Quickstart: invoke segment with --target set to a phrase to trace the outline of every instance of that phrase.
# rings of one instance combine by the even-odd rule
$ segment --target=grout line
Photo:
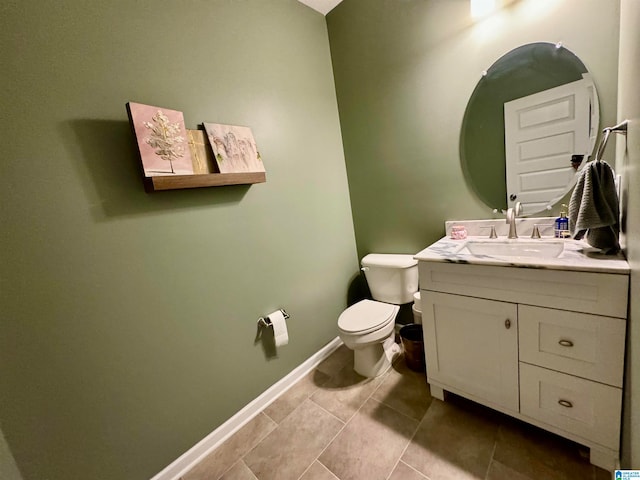
[[[255,475],[248,465],[244,460],[245,457],[254,450],[273,432],[277,429],[279,425],[272,419],[265,414],[264,411],[260,411],[254,418],[257,418],[260,414],[264,415],[275,424],[275,427],[271,430],[250,449],[243,454],[242,454],[221,474],[216,478],[219,480],[225,475],[239,462],[242,461],[255,477]],[[231,436],[222,444],[213,451],[211,453],[215,452],[219,448],[223,446],[226,442],[230,440],[235,436],[237,432]]]
[[[234,462],[222,473],[217,477],[217,480],[219,480],[227,474],[230,470],[234,468],[234,467],[238,462],[242,462],[244,463],[243,457],[242,456]],[[252,469],[249,469],[251,472],[253,475],[253,471],[250,470]],[[247,468],[249,468],[248,465]]]
[[[387,407],[404,416],[420,423],[428,411],[430,404],[427,407],[421,418],[416,418],[411,416],[406,413],[399,410],[395,407],[386,403],[385,401],[376,399],[377,398],[370,398],[370,399],[382,404]]]
[[[385,480],[389,480],[389,479],[393,474],[397,467],[400,462],[400,458],[402,457],[402,454],[401,454],[389,473],[385,478]],[[403,451],[404,453],[404,450]]]
[[[262,413],[264,415],[275,424],[276,424],[276,428],[281,424],[267,414],[265,410],[267,409],[260,411],[260,413]],[[292,412],[289,413],[293,413],[293,410]],[[286,418],[285,416],[284,418]]]
[[[328,467],[318,460],[316,460],[319,464],[323,466],[335,479],[336,480],[340,480],[335,473],[331,471]]]
[[[412,440],[415,436],[428,410],[424,413],[421,419],[416,419],[377,399],[373,397],[381,387],[384,382],[391,374],[392,366],[377,379],[379,383],[376,387],[348,419],[344,420],[340,418],[316,402],[315,402],[312,396],[323,387],[319,387],[306,397],[294,410],[298,409],[306,400],[310,400],[315,405],[323,411],[342,423],[343,424],[341,428],[298,478],[300,480],[316,461],[329,471],[335,477],[339,480],[338,476],[318,459],[329,447],[344,430],[349,423],[362,409],[368,401],[373,401],[388,408],[410,420],[418,422],[413,434],[409,438],[407,444],[398,458],[398,460],[392,469],[387,479],[391,476]],[[412,469],[424,476],[420,471],[403,462]],[[280,425],[272,419],[276,425]],[[262,411],[266,416],[272,418]]]
[[[383,400],[379,400],[373,397],[381,387],[384,380],[382,380],[378,386],[367,400],[371,399],[376,401],[382,404],[400,414],[406,417],[418,422],[420,424],[422,420],[428,411],[431,404],[430,402],[426,409],[421,418],[416,418],[411,416],[406,413],[399,410],[395,407],[387,403]],[[433,399],[430,394],[431,393],[427,391],[428,399]],[[390,373],[385,373],[384,376],[390,375]],[[402,377],[402,373],[398,372],[398,374]]]
[[[347,422],[344,422],[343,426],[339,430],[334,436],[327,444],[318,455],[310,464],[300,477],[297,478],[300,480],[306,471],[312,466],[314,462],[318,461],[320,463],[337,478],[334,472],[327,467],[319,461],[319,458],[343,431],[347,427]],[[321,409],[325,410],[324,409],[318,405]],[[335,418],[338,418],[333,415]],[[330,414],[330,412],[326,412]],[[341,421],[343,420],[337,419]]]
[[[380,379],[379,384],[373,391],[369,397],[370,398],[379,390],[387,377],[391,375],[391,370],[393,370],[393,365],[389,365],[391,366],[382,374],[378,377]]]
[[[328,384],[331,379],[338,374],[339,371],[347,365],[346,363],[342,366],[333,374],[329,374],[316,368],[310,372],[317,371],[327,376],[326,381],[321,385],[319,385],[303,399],[299,403],[290,413],[279,422],[277,422],[266,413],[264,409],[261,412],[276,424],[276,429],[280,427],[281,423],[303,405],[306,400],[311,401],[316,406],[329,415],[339,421],[342,425],[336,434],[327,444],[316,458],[311,461],[307,468],[303,471],[298,480],[304,476],[306,472],[310,469],[314,462],[318,461],[320,463],[335,476],[331,471],[318,460],[319,458],[326,449],[344,429],[348,421],[345,421],[335,415],[313,400],[312,396],[320,390],[324,385]],[[250,452],[248,452],[240,458],[243,462],[245,456]]]
[[[305,377],[301,377],[301,381],[307,376],[311,375],[315,372],[319,372],[328,377],[321,385],[316,385],[314,389],[305,396],[299,403],[296,407],[278,422],[274,418],[270,417],[266,411],[271,404],[265,407],[265,408],[260,412],[264,414],[278,426],[284,421],[300,407],[306,400],[310,400],[313,395],[325,385],[334,377],[329,375],[314,368]],[[277,399],[272,404],[274,404],[288,392],[296,386],[294,384],[290,389],[285,392]],[[343,423],[345,422],[334,415],[332,415]],[[332,414],[328,410],[327,413]]]
[[[269,415],[266,411],[269,407],[277,402],[277,400],[270,405],[266,407],[261,412],[276,424],[276,428],[280,426],[284,421],[298,409],[299,409],[304,402],[308,399],[310,399],[311,393],[304,398],[288,413],[279,421],[277,421]]]
[[[319,458],[326,450],[344,430],[349,423],[360,411],[367,402],[368,400],[372,399],[373,394],[379,387],[383,383],[381,378],[380,383],[367,398],[365,398],[359,408],[351,415],[347,421],[344,421],[344,425],[328,443],[325,447],[311,464],[312,464],[316,461],[320,463],[339,480],[339,477],[325,465],[320,462]],[[310,398],[309,399],[316,405],[323,410],[336,418],[341,421],[343,421],[337,417],[330,412],[329,412]],[[386,376],[386,372],[381,376]],[[306,469],[310,468],[311,465]]]
[[[422,419],[418,420],[398,410],[382,401],[378,400],[373,397],[382,386],[387,377],[390,377],[394,361],[387,371],[381,376],[380,383],[367,399],[363,403],[360,408],[368,401],[371,400],[390,409],[399,414],[418,423],[414,431],[397,460],[390,472],[386,478],[388,480],[395,470],[406,450],[410,444],[422,422]],[[398,357],[395,361],[400,361]]]
[[[320,405],[311,398],[309,396],[308,400],[309,400],[322,410],[333,417],[339,421],[344,425],[346,425],[350,419],[345,421],[338,417],[337,416]]]
[[[387,479],[392,475],[397,466],[402,460],[401,460],[404,455],[411,444],[416,435],[426,416],[427,412],[425,412],[422,419],[418,421],[418,423],[412,435],[408,440],[407,444],[399,456],[397,461]],[[418,471],[409,464],[405,462],[401,462],[410,467],[414,470]],[[421,472],[418,473],[422,474]]]
[[[397,413],[413,421],[418,422],[418,426],[421,423],[422,419],[417,419],[406,414],[387,404],[386,403],[375,398],[368,398],[367,401],[371,400],[392,410],[396,413]]]
[[[407,467],[419,474],[420,476],[425,478],[427,480],[431,480],[430,477],[426,476],[426,475],[407,463],[401,460],[397,463],[401,463],[403,464]]]
[[[257,480],[258,480],[257,476],[255,474],[246,463],[246,462],[243,461],[245,460],[241,458],[240,461],[242,461],[243,463],[249,471],[254,479]]]
[[[494,443],[493,449],[492,452],[485,476],[484,475],[485,480],[487,480],[490,472],[491,470],[492,463],[494,462],[494,458],[495,452],[497,448],[498,439],[496,439]],[[499,424],[498,429],[501,428]]]
[[[309,465],[301,474],[298,478],[298,480],[300,480],[302,478],[315,462],[317,460],[313,460]]]
[[[332,417],[339,421],[342,425],[338,432],[331,439],[317,457],[313,459],[305,470],[301,474],[297,479],[300,480],[313,464],[330,444],[331,444],[344,428],[346,426],[346,422],[336,416],[312,400],[310,394],[300,402],[299,405],[294,408],[282,421],[284,422],[286,418],[287,418],[302,406],[306,401],[310,401],[316,406]],[[247,452],[239,458],[244,462],[244,458],[268,437],[270,434],[281,426],[280,424],[276,423],[275,429],[271,432],[252,449],[248,452]],[[262,413],[268,417],[268,415],[262,411]],[[220,480],[221,476],[217,479]]]
[[[312,397],[323,386],[319,386],[300,403],[296,409],[300,407],[304,401],[309,400],[314,403],[317,407],[342,423],[343,425],[317,456],[302,473],[297,479],[300,480],[316,461],[329,471],[337,480],[339,480],[338,476],[319,460],[320,456],[327,450],[336,439],[345,429],[349,423],[362,409],[367,402],[371,400],[386,407],[391,409],[395,412],[411,420],[418,422],[417,426],[399,458],[401,458],[407,448],[422,422],[422,419],[418,420],[405,414],[386,404],[374,398],[374,394],[379,390],[387,377],[391,374],[392,364],[388,370],[377,378],[378,384],[374,390],[363,400],[361,404],[347,420],[343,420],[316,402]],[[328,377],[326,384],[338,373]],[[347,362],[342,368],[346,367],[348,364]],[[377,379],[372,379],[369,381],[374,381]],[[390,474],[393,473],[393,468]]]

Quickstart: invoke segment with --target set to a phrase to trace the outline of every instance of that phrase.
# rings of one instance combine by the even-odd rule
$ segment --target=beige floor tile
[[[205,458],[191,470],[183,476],[183,480],[205,480],[217,479],[246,453],[255,446],[272,431],[278,426],[272,420],[261,412],[244,426],[224,443]]]
[[[378,388],[373,394],[373,398],[417,420],[421,420],[428,408],[431,401],[431,397],[424,373],[414,372],[407,367],[403,357],[400,360],[394,363],[393,367],[385,377]]]
[[[536,480],[522,474],[506,466],[501,463],[496,461],[492,461],[488,471],[487,480]]]
[[[242,460],[240,460],[234,464],[219,480],[256,480],[255,476]]]
[[[388,480],[429,480],[429,479],[406,464],[404,462],[400,461],[389,478]]]
[[[323,370],[317,370],[306,376],[184,476],[183,480],[523,480],[611,480],[611,473],[590,465],[584,447],[454,395],[448,395],[447,402],[432,400],[422,374],[409,370],[401,357],[392,369],[377,379],[366,379],[354,373],[352,352],[341,346],[323,365]]]
[[[282,423],[265,438],[251,451],[243,458],[258,480],[297,480],[343,427],[343,423],[309,400],[305,400],[301,405],[282,421]]]
[[[316,391],[318,387],[326,383],[330,379],[329,375],[317,370],[314,370],[299,381],[264,410],[267,415],[277,423],[279,423],[312,394]]]
[[[359,375],[353,370],[352,365],[346,365],[324,385],[315,392],[311,397],[312,400],[326,410],[345,422],[349,420],[371,395],[380,384],[386,374],[380,376],[375,378],[366,378]]]
[[[418,421],[410,418],[375,400],[369,399],[318,459],[324,465],[341,480],[385,480],[392,471],[418,425]]]
[[[589,463],[588,457],[580,456],[580,447],[575,443],[514,419],[507,419],[501,425],[494,455],[495,460],[512,469],[536,480],[555,480],[592,479],[595,475],[594,467]]]
[[[486,415],[467,410],[456,404],[433,400],[414,437],[402,458],[403,461],[432,480],[453,480],[484,479],[488,470],[498,431],[498,424]]]
[[[316,369],[330,376],[337,374],[345,365],[349,364],[353,365],[353,351],[349,349],[344,345],[342,345],[337,349],[326,359],[319,364]]]
[[[304,474],[299,480],[340,480],[323,465],[316,460]]]

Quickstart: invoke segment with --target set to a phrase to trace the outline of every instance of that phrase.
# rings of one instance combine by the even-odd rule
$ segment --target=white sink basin
[[[471,255],[482,256],[498,256],[550,258],[557,258],[563,251],[565,243],[561,240],[527,240],[523,239],[501,240],[468,240],[458,253],[466,253],[466,249]]]

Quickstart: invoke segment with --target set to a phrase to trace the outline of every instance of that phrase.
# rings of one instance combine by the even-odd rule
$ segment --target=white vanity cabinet
[[[609,470],[615,469],[619,451],[628,286],[628,274],[622,274],[420,261],[419,266],[427,377],[433,396],[444,400],[444,391],[450,391],[590,447],[591,463]]]

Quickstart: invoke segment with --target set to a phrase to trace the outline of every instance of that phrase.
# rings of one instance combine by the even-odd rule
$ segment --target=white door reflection
[[[523,205],[525,213],[541,211],[559,200],[576,181],[576,165],[572,165],[572,155],[584,155],[585,159],[592,151],[596,140],[599,112],[596,90],[590,75],[584,74],[583,79],[504,103],[507,203],[509,208],[519,201]]]

